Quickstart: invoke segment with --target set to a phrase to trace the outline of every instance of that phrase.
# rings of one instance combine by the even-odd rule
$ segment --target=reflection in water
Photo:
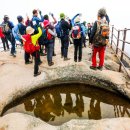
[[[79,118],[98,119],[106,118],[119,117],[130,117],[130,103],[126,100],[121,97],[119,97],[119,95],[108,92],[107,91],[98,89],[91,86],[82,85],[76,84],[72,84],[74,85],[62,85],[55,87],[51,88],[47,88],[31,94],[27,97],[23,99],[21,104],[7,111],[5,114],[16,111],[34,115],[39,118],[51,124],[59,125],[71,119]],[[23,108],[24,105],[24,110]]]

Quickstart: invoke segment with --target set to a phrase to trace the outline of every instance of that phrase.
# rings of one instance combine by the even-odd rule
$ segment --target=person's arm
[[[57,21],[53,14],[51,14],[52,17],[54,21],[53,20],[53,24],[56,24],[57,22]]]
[[[55,37],[57,36],[55,32],[50,29],[48,29],[48,32]]]
[[[13,22],[9,21],[9,26],[11,30],[15,27],[14,26]]]
[[[80,15],[81,14],[77,14],[71,19],[71,23],[73,27],[74,25],[74,21],[76,17]]]
[[[90,43],[92,43],[93,39],[97,29],[97,21],[96,21],[93,26],[90,37]]]
[[[71,30],[71,26],[66,20],[65,23],[66,29],[67,27],[70,31]]]
[[[42,34],[42,31],[40,27],[38,27],[38,33],[32,36],[31,37],[33,45],[37,45],[36,44],[39,38]]]

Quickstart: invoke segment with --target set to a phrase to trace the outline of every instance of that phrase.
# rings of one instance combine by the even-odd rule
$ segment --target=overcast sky
[[[64,12],[67,16],[71,17],[70,18],[77,13],[82,13],[82,19],[88,22],[92,22],[96,20],[97,17],[96,17],[98,9],[102,7],[105,7],[110,18],[111,22],[111,24],[113,24],[118,28],[123,28],[125,27],[130,28],[130,7],[129,0],[0,0],[0,21],[2,21],[3,17],[3,15],[8,14],[10,18],[15,24],[17,23],[16,19],[17,15],[21,15],[24,17],[26,16],[26,12],[31,18],[32,16],[32,10],[38,8],[43,11],[41,12],[44,14],[51,12],[52,12],[55,14],[56,18],[59,18],[59,14],[62,12]]]

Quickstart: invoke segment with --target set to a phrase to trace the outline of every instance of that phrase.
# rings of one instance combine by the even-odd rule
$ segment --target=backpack
[[[72,27],[72,38],[75,39],[80,39],[81,37],[81,29],[80,25],[74,25],[76,26]]]
[[[45,44],[53,40],[53,36],[48,32],[48,28],[44,28],[42,31],[42,35],[44,44]]]
[[[9,26],[9,22],[5,22],[7,23],[2,23],[2,32],[5,34],[11,33],[11,30]]]
[[[12,30],[13,35],[15,39],[21,42],[21,36],[19,30],[19,25],[17,24]]]
[[[31,35],[27,34],[28,35],[23,35],[22,38],[25,39],[24,44],[24,48],[25,52],[26,52],[30,54],[34,53],[34,52],[39,50],[40,48],[40,46],[38,45],[34,46],[31,39]]]
[[[103,46],[107,44],[108,42],[107,41],[109,40],[106,40],[110,37],[109,36],[110,29],[107,21],[103,19],[99,20],[101,21],[97,21],[97,29],[94,37],[94,41],[96,44],[103,45]]]
[[[59,21],[55,27],[56,33],[58,38],[62,38],[64,35],[63,30],[61,26],[61,22]]]

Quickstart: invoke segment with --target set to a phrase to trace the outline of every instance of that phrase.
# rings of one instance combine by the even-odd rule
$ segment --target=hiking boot
[[[90,69],[97,70],[97,67],[91,66],[90,65]]]
[[[34,78],[35,77],[41,74],[41,72],[36,73],[38,74],[34,74]]]
[[[77,62],[77,59],[74,59],[75,62]]]
[[[50,66],[54,65],[54,62],[52,62],[47,64]]]
[[[13,52],[13,55],[11,52],[10,56],[16,57],[16,56]]]
[[[29,62],[25,62],[25,64],[31,64],[33,62],[31,61],[27,61]]]
[[[78,61],[79,62],[83,61],[79,58]]]
[[[96,68],[102,71],[103,69],[103,67],[101,66],[99,66]]]
[[[64,58],[64,61],[70,60],[70,58]]]
[[[56,54],[53,54],[53,56],[56,56]]]
[[[43,64],[42,63],[42,61],[39,61],[39,65]]]

